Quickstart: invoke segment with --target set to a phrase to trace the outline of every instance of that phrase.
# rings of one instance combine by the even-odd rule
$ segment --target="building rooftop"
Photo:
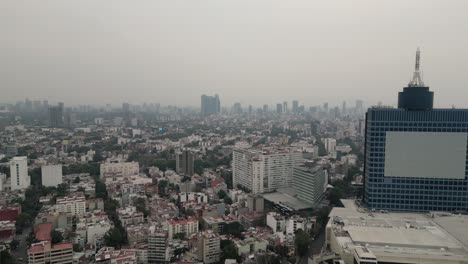
[[[367,252],[376,256],[378,261],[397,262],[402,259],[409,260],[419,259],[418,263],[448,263],[449,259],[455,261],[468,259],[468,216],[463,216],[446,213],[441,214],[435,213],[430,214],[389,212],[384,211],[372,212],[358,206],[351,200],[343,200],[344,208],[333,208],[330,214],[330,220],[327,226],[328,232],[333,232],[339,245],[346,251],[355,250],[357,254],[363,254]]]
[[[51,240],[50,234],[52,230],[52,223],[48,222],[46,223],[41,223],[34,226],[34,234],[37,240],[43,241],[47,240]]]

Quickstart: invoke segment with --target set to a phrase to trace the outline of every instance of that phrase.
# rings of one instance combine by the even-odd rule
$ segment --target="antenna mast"
[[[415,70],[413,74],[413,78],[409,84],[408,86],[411,87],[424,87],[424,83],[423,83],[420,71],[420,49],[418,48],[416,52]]]

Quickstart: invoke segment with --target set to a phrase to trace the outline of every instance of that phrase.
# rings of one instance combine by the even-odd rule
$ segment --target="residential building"
[[[306,228],[307,221],[303,218],[295,215],[296,216],[292,216],[286,220],[286,234],[292,235],[293,233],[294,235],[297,230],[302,229],[303,231],[307,231]]]
[[[119,162],[119,160],[114,160],[108,163],[104,163],[100,165],[100,178],[107,183],[120,181],[127,177],[139,175],[139,162]]]
[[[174,235],[181,233],[183,233],[185,237],[187,237],[199,231],[199,221],[196,217],[190,216],[189,216],[185,218],[176,218],[167,220],[167,226],[168,230],[169,240],[173,239]]]
[[[305,164],[300,166],[295,167],[293,171],[293,186],[296,191],[298,199],[308,203],[315,206],[320,202],[327,188],[328,184],[328,175],[327,171],[322,168],[322,166],[318,165]]]
[[[399,93],[398,102],[398,108],[380,107],[370,108],[366,115],[364,184],[364,203],[371,209],[407,211],[468,211],[468,171],[466,167],[467,159],[468,109],[433,109],[433,94],[423,82],[420,76],[419,68],[415,68],[413,80]],[[416,58],[419,62],[419,50]]]
[[[63,103],[62,105],[56,106],[50,106],[49,109],[49,123],[50,127],[54,128],[63,127],[64,125],[64,114]]]
[[[267,147],[263,148],[256,148],[244,149],[236,148],[233,152],[233,185],[242,187],[252,191],[253,194],[268,192],[272,192],[279,188],[292,186],[293,174],[293,167],[297,166],[303,160],[302,153],[293,148],[283,147]]]
[[[85,214],[86,210],[86,200],[83,194],[81,193],[76,193],[65,197],[60,197],[56,199],[56,204],[55,206],[57,211],[60,212],[70,213],[72,215],[81,215]]]
[[[65,242],[53,245],[52,245],[50,241],[42,241],[42,242],[31,244],[28,250],[28,264],[42,264],[46,263],[51,264],[73,264],[73,244],[69,242]]]
[[[48,187],[56,187],[60,184],[62,184],[62,176],[63,178],[62,171],[62,165],[46,165],[41,167],[41,169],[42,185]]]
[[[20,157],[13,157],[10,161],[10,170],[11,186],[11,190],[22,190],[27,189],[30,185],[30,178],[28,174],[27,156],[22,156]]]
[[[332,138],[325,138],[324,141],[324,146],[328,154],[335,153],[336,151],[336,146],[337,144],[336,139]]]
[[[199,233],[197,239],[198,237],[197,252],[197,256],[198,260],[203,262],[205,264],[211,264],[219,262],[220,258],[221,251],[220,246],[220,237],[211,230],[207,230]]]
[[[182,150],[184,151],[177,152],[176,155],[176,172],[181,175],[186,176],[192,176],[194,173],[194,153],[188,150]]]
[[[178,194],[179,202],[183,203],[192,201],[198,203],[207,203],[208,201],[208,197],[206,194],[199,192],[182,192]]]
[[[128,206],[126,207],[117,209],[117,213],[118,217],[121,222],[123,227],[125,227],[128,225],[138,224],[144,222],[144,213],[140,212],[137,211],[135,206]]]
[[[166,231],[159,229],[152,225],[149,230],[148,239],[148,263],[151,264],[168,263],[169,258],[168,235]]]
[[[253,254],[259,251],[267,252],[268,241],[267,240],[255,237],[249,237],[241,240],[237,240],[234,242],[237,249],[237,251],[238,255],[243,256],[247,256],[251,254]]]
[[[266,225],[269,227],[273,230],[273,233],[280,232],[284,232],[286,229],[286,218],[282,215],[278,213],[274,212],[269,212],[266,216]]]

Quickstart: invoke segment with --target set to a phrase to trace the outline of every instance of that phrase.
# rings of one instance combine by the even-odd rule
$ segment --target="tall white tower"
[[[26,155],[21,157],[13,157],[10,161],[10,169],[11,185],[11,189],[14,190],[22,190],[27,189],[30,185],[30,178],[28,175],[28,170],[27,159]]]

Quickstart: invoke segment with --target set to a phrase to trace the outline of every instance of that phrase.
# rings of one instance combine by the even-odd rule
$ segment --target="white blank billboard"
[[[384,176],[389,177],[433,178],[460,179],[465,179],[466,154],[467,146],[467,133],[433,132],[401,132],[387,131],[386,135]]]

